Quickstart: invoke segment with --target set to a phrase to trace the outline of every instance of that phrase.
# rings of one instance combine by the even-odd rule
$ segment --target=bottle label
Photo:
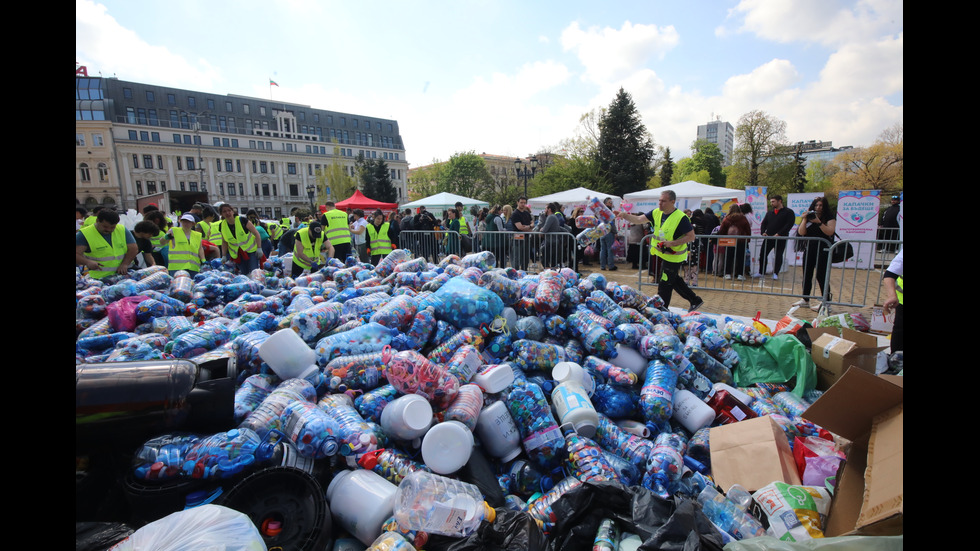
[[[436,533],[448,534],[459,534],[462,530],[464,521],[466,520],[466,510],[461,508],[457,508],[445,503],[439,502],[434,502],[431,509],[432,513],[429,531]]]
[[[525,450],[529,452],[542,446],[551,441],[561,438],[561,432],[558,426],[554,426],[535,433],[524,439],[523,443]]]

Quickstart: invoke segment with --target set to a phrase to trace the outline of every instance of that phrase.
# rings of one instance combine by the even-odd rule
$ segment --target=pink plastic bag
[[[111,326],[114,332],[130,332],[134,330],[138,324],[136,312],[139,303],[149,298],[149,297],[141,295],[134,295],[121,298],[108,304],[106,308],[110,326]]]

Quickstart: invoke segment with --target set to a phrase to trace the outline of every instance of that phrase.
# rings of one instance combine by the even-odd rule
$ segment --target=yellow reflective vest
[[[315,242],[310,242],[309,231],[309,227],[304,227],[296,231],[295,235],[294,248],[293,263],[298,265],[306,269],[310,269],[311,265],[301,260],[296,253],[301,252],[308,258],[319,261],[320,257],[320,251],[322,248],[325,234],[323,233],[317,238]]]
[[[896,292],[897,298],[900,304],[904,305],[903,286],[903,276],[899,276],[896,280]]]
[[[191,231],[190,239],[187,238],[182,228],[174,228],[173,233],[174,243],[169,251],[168,258],[168,270],[177,271],[175,270],[200,271],[201,261],[199,252],[202,246],[203,237],[201,233],[196,231]]]
[[[392,252],[392,245],[389,236],[389,230],[390,224],[386,221],[380,228],[376,230],[374,224],[368,224],[367,229],[369,240],[370,256],[385,255]]]
[[[90,250],[84,253],[84,256],[99,263],[103,269],[89,271],[89,276],[97,280],[116,273],[116,269],[120,266],[127,252],[128,248],[126,241],[126,227],[121,223],[117,223],[111,235],[111,244],[98,232],[96,224],[85,226],[80,230],[87,242]]]
[[[224,219],[220,222],[220,233],[224,241],[228,246],[229,253],[232,258],[237,258],[239,249],[243,250],[249,254],[255,253],[258,249],[258,244],[255,236],[244,228],[241,221],[241,217],[235,216],[235,223],[236,229],[233,235],[227,223]]]
[[[468,225],[465,217],[460,214],[459,219],[460,226],[459,231],[460,235],[469,235]]]
[[[220,229],[220,221],[210,222],[210,223],[202,220],[199,225],[206,231],[202,236],[204,239],[219,247],[223,244],[223,238]]]
[[[330,242],[334,246],[351,242],[351,235],[348,223],[347,214],[341,210],[333,209],[323,214],[327,223],[324,234]]]
[[[652,214],[654,219],[651,223],[653,230],[653,234],[651,241],[650,253],[663,259],[669,262],[682,262],[687,259],[688,253],[688,248],[687,243],[662,251],[657,248],[657,244],[661,242],[670,241],[674,240],[676,230],[682,220],[686,215],[679,209],[675,209],[664,221],[663,216],[663,212],[659,209],[655,209]]]

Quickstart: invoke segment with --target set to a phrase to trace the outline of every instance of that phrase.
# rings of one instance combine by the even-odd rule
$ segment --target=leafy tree
[[[385,160],[381,159],[377,159],[374,165],[375,175],[374,179],[375,183],[374,195],[369,195],[369,197],[378,201],[393,203],[397,202],[398,198],[397,191],[391,179],[391,172]]]
[[[568,158],[558,157],[545,171],[529,181],[528,194],[533,197],[545,195],[582,187],[598,192],[612,194],[612,188],[602,174],[598,163],[595,159],[584,156],[575,156]]]
[[[441,170],[437,182],[437,192],[446,192],[482,200],[487,200],[485,196],[493,192],[494,180],[483,158],[471,152],[458,152],[453,155]]]
[[[831,161],[817,159],[807,163],[806,172],[806,179],[804,189],[805,192],[821,191],[827,192],[833,189],[833,176],[837,171],[836,165]]]
[[[434,160],[432,164],[412,170],[408,183],[408,196],[410,201],[415,201],[433,195],[437,193],[438,183],[444,163]]]
[[[580,116],[579,123],[573,136],[561,141],[559,147],[564,157],[587,157],[593,159],[597,157],[601,132],[600,128],[601,122],[608,109],[603,107],[592,110]]]
[[[654,144],[652,138],[641,121],[639,114],[630,94],[621,88],[601,119],[599,129],[598,154],[601,172],[611,185],[615,195],[621,196],[628,193],[645,189],[650,173],[650,165],[654,158]]]
[[[704,140],[696,140],[691,147],[694,152],[691,159],[692,163],[692,169],[695,171],[702,171],[708,174],[708,181],[703,183],[710,185],[721,187],[725,187],[726,177],[723,171],[723,155],[717,144]]]
[[[837,190],[847,189],[880,190],[887,192],[897,191],[903,189],[903,125],[899,123],[885,130],[870,147],[857,148],[840,153],[834,160],[838,171],[833,178],[834,185]]]
[[[773,173],[772,164],[778,162],[784,155],[786,138],[785,134],[786,126],[785,122],[763,111],[755,110],[741,116],[736,127],[734,158],[734,164],[740,164],[747,169],[747,178],[741,186],[761,186],[776,187],[769,180]]]
[[[333,156],[334,160],[316,175],[317,197],[316,201],[318,205],[328,200],[340,201],[349,198],[357,187],[357,181],[350,175],[348,167],[337,160],[341,158],[339,147],[333,146]]]

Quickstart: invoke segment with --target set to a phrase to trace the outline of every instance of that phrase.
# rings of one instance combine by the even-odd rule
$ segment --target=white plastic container
[[[316,364],[315,353],[296,332],[289,328],[278,330],[258,347],[258,355],[283,380],[294,378],[306,378],[319,369]]]
[[[395,498],[398,487],[372,471],[364,469],[339,471],[333,478],[327,488],[326,495],[331,511],[335,519],[344,529],[366,545],[370,545],[382,532],[382,526],[393,513]]]
[[[422,395],[408,394],[397,398],[386,405],[382,410],[380,421],[381,426],[386,434],[396,439],[409,442],[422,437],[432,425],[433,419],[432,406]]]
[[[567,381],[558,385],[552,392],[552,402],[559,424],[564,425],[568,423],[572,424],[577,433],[588,438],[594,437],[599,420],[598,415],[585,390],[579,382]]]
[[[496,401],[482,409],[477,421],[476,434],[487,453],[505,463],[509,462],[518,456],[522,452],[520,433],[504,402]]]
[[[608,360],[610,364],[632,371],[641,381],[644,377],[648,362],[648,360],[641,355],[634,348],[620,344],[616,344],[615,349],[618,352],[616,356]]]
[[[678,389],[674,392],[673,399],[673,407],[672,418],[682,424],[686,429],[692,433],[703,427],[711,425],[716,416],[715,411],[703,401],[691,392],[685,389]]]
[[[595,381],[589,372],[583,368],[580,364],[573,362],[560,362],[554,365],[552,372],[552,378],[559,383],[570,381],[580,383],[586,392],[588,396],[592,396],[595,390]]]
[[[458,421],[447,421],[434,425],[425,435],[422,441],[421,450],[423,461],[433,472],[440,474],[453,474],[465,465],[469,459],[475,442],[473,435],[465,425]]]
[[[621,420],[617,420],[616,425],[631,434],[645,438],[650,438],[651,432],[649,428],[644,423],[634,420],[625,419]]]
[[[513,383],[514,379],[514,373],[509,364],[495,364],[486,366],[472,378],[472,382],[478,385],[486,394],[493,394],[501,392]]]

